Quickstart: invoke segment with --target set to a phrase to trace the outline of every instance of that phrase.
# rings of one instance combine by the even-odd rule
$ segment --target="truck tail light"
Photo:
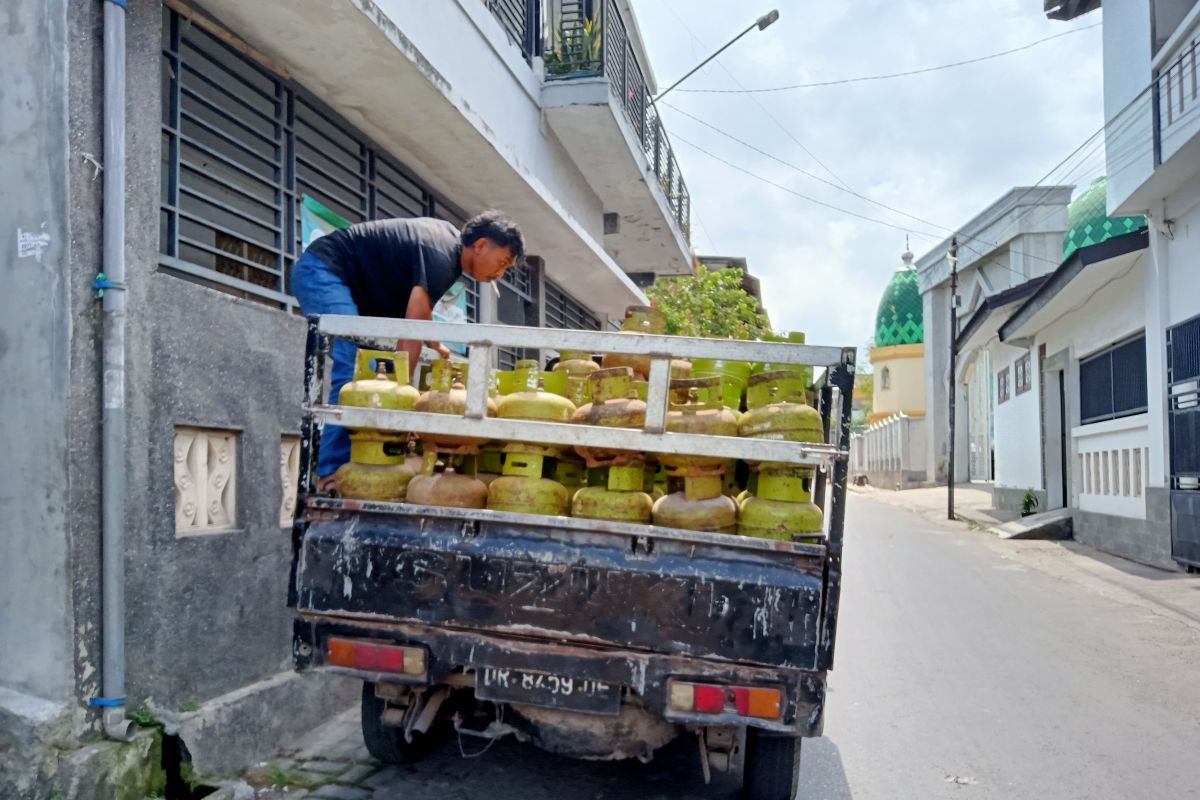
[[[669,684],[668,705],[672,711],[703,714],[720,714],[729,713],[741,716],[765,719],[778,719],[782,713],[782,692],[775,688],[731,686],[673,681]]]
[[[327,664],[337,666],[373,672],[391,672],[416,676],[424,675],[426,671],[426,656],[424,648],[379,644],[372,642],[350,639],[332,638],[327,641]]]

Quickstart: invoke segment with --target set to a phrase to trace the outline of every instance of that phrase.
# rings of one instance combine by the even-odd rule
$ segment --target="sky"
[[[873,0],[822,2],[815,0],[632,0],[660,92],[768,10],[779,8],[780,20],[764,31],[754,30],[661,101],[661,112],[693,201],[692,240],[698,253],[747,257],[750,271],[761,279],[765,305],[776,330],[803,330],[811,344],[862,346],[871,338],[878,301],[905,248],[905,232],[826,208],[790,193],[797,192],[855,213],[926,234],[911,236],[911,249],[918,258],[949,234],[945,229],[923,224],[836,189],[730,139],[681,113],[686,112],[774,157],[873,200],[952,230],[968,221],[1015,185],[1034,185],[1103,125],[1100,12],[1066,23],[1045,19],[1041,0]],[[682,90],[758,88],[900,72],[956,62],[1027,45],[1036,40],[1089,26],[1017,53],[975,64],[903,78],[755,94],[721,94]],[[1085,185],[1103,173],[1103,144],[1098,140],[1054,173],[1049,181]],[[692,144],[792,191],[768,185],[698,151]]]

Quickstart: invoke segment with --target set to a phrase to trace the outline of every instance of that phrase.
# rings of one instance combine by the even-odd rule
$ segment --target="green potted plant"
[[[1039,502],[1037,495],[1032,488],[1026,490],[1022,498],[1021,505],[1021,516],[1026,517],[1034,514]]]
[[[600,65],[602,34],[601,27],[597,20],[584,18],[581,25],[578,21],[571,22],[569,26],[565,21],[561,21],[554,35],[552,45],[543,56],[546,72],[552,75],[565,75],[578,72],[592,72],[598,69]]]

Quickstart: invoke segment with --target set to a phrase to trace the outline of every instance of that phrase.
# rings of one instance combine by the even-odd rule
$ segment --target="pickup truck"
[[[369,751],[383,762],[402,763],[421,757],[438,728],[488,740],[511,735],[556,753],[589,759],[649,758],[681,734],[698,737],[702,773],[741,769],[744,794],[754,800],[791,800],[797,793],[801,740],[821,735],[827,673],[833,665],[840,580],[854,349],[619,333],[325,316],[308,319],[300,487],[288,601],[294,612],[295,668],[341,673],[362,679],[362,732]],[[315,459],[323,423],[439,435],[470,434],[500,440],[634,449],[654,453],[687,453],[812,466],[814,500],[826,513],[819,542],[780,541],[578,518],[343,499],[316,492]],[[815,444],[665,432],[672,357],[804,365],[825,369],[816,391],[827,442]],[[487,417],[486,402],[494,350],[497,346],[651,356],[645,428],[619,429]],[[394,347],[396,339],[464,342],[470,347],[466,413],[458,416],[324,404],[323,360],[333,337],[372,347]]]

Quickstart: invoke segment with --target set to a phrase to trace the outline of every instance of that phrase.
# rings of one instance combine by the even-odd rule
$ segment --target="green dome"
[[[1111,217],[1107,216],[1106,178],[1100,177],[1073,200],[1068,209],[1068,230],[1064,238],[1063,255],[1064,260],[1081,247],[1097,244],[1114,237],[1132,233],[1147,227],[1147,219],[1143,216],[1127,216]]]
[[[912,267],[912,253],[904,253],[904,264],[891,278],[881,298],[877,313],[874,346],[881,347],[923,343],[923,304],[919,288],[918,274]]]

